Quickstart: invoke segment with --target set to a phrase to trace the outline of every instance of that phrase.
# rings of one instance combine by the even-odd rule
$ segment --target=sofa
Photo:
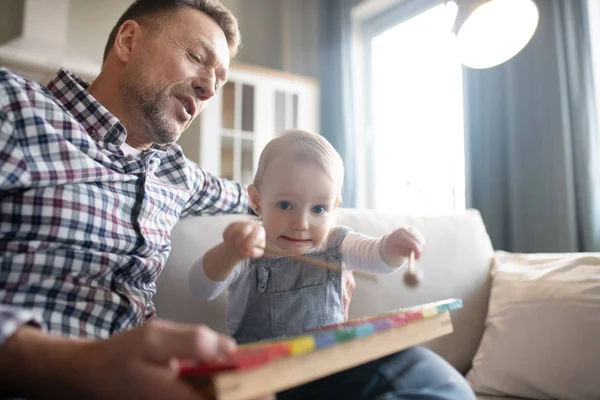
[[[516,377],[512,381],[517,389],[505,392],[492,384],[486,384],[485,380],[495,379],[495,375],[501,375],[505,378],[506,373],[484,368],[476,373],[470,372],[484,336],[492,285],[492,269],[498,254],[494,250],[479,212],[472,210],[452,215],[428,216],[406,216],[383,213],[371,210],[339,209],[340,223],[360,232],[374,236],[380,236],[400,226],[409,225],[418,228],[426,237],[426,249],[418,265],[424,274],[422,283],[417,288],[409,288],[404,285],[402,271],[375,281],[356,279],[357,283],[350,309],[350,318],[371,315],[387,310],[451,298],[462,298],[464,307],[451,313],[454,329],[453,333],[424,344],[442,356],[463,374],[472,373],[468,381],[475,385],[477,390],[486,394],[478,394],[478,400],[507,400],[502,394],[519,394],[519,384],[523,387],[523,393],[531,394],[532,398],[554,398],[552,394]],[[225,320],[226,294],[210,302],[203,302],[193,298],[189,293],[187,282],[188,269],[205,250],[219,242],[224,228],[233,221],[252,217],[241,215],[195,217],[181,220],[172,232],[172,252],[157,284],[156,306],[159,317],[186,323],[203,323],[218,331],[227,333]],[[487,354],[493,353],[498,346],[490,343]],[[587,395],[591,389],[587,389],[586,395],[580,398],[600,398],[600,389],[597,397]],[[597,267],[593,273],[600,271]],[[597,374],[600,378],[600,367]]]

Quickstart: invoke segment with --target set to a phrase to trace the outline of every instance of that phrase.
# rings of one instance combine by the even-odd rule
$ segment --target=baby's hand
[[[230,224],[225,230],[223,234],[224,244],[233,254],[237,254],[241,259],[250,258],[255,258],[260,257],[264,254],[265,240],[265,233],[264,229],[261,225],[248,221],[241,221]]]
[[[399,266],[405,261],[405,257],[409,256],[411,252],[414,252],[415,259],[420,259],[424,246],[424,238],[420,231],[414,228],[408,227],[402,227],[384,236],[382,243],[382,252],[381,256],[386,263],[391,266]]]

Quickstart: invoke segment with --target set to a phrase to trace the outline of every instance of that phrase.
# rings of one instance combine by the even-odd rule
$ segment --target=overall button
[[[327,255],[329,256],[326,256],[326,262],[329,264],[336,266],[340,266],[339,260],[335,256],[331,255]],[[330,270],[328,272],[329,279],[335,279],[336,277],[336,271]]]
[[[268,279],[269,273],[269,271],[263,266],[261,266],[257,268],[257,274],[259,282],[263,282],[266,283]]]
[[[269,270],[263,266],[261,266],[257,268],[257,279],[258,281],[257,288],[260,293],[264,293],[266,291],[267,287],[267,283],[269,275]]]

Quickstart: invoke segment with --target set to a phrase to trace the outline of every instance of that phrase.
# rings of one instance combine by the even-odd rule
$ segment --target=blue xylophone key
[[[438,312],[443,312],[450,311],[462,308],[463,304],[461,299],[451,299],[453,300],[444,301],[440,302],[437,306]]]
[[[317,350],[318,349],[320,349],[332,346],[336,344],[336,339],[335,334],[331,331],[325,331],[323,332],[319,332],[315,334],[314,335],[315,342]]]
[[[375,333],[375,328],[372,323],[365,323],[367,324],[357,325],[354,328],[355,332],[355,336],[356,338],[365,337]]]

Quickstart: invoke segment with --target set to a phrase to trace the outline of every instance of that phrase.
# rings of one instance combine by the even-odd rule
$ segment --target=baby
[[[222,243],[206,252],[193,266],[189,275],[190,288],[193,294],[204,299],[212,300],[228,287],[227,325],[233,337],[240,343],[251,342],[273,337],[296,335],[308,330],[344,321],[341,273],[299,262],[289,257],[274,257],[264,252],[265,244],[289,255],[306,255],[339,265],[344,269],[386,274],[396,271],[405,263],[411,252],[420,257],[424,244],[420,233],[410,228],[400,228],[380,238],[372,238],[337,225],[335,212],[340,203],[344,171],[341,157],[326,139],[319,135],[299,130],[288,130],[268,143],[260,157],[254,183],[248,187],[251,204],[262,223],[246,221],[233,223],[224,230]]]

